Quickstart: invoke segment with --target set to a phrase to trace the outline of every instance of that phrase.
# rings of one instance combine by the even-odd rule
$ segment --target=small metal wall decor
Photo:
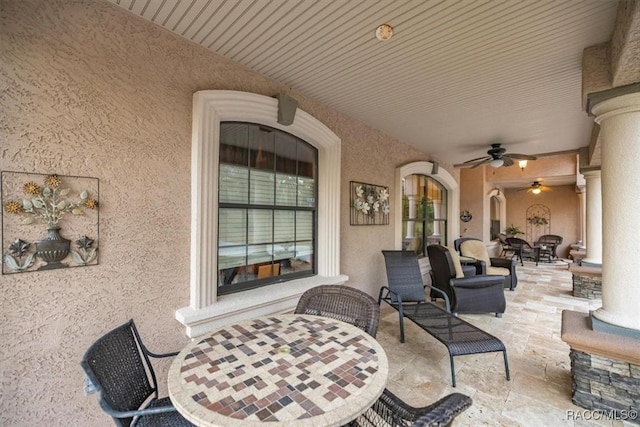
[[[3,211],[2,232],[2,274],[6,274],[94,265],[98,263],[99,219],[99,182],[98,178],[4,171],[0,173],[1,203]]]
[[[350,183],[350,225],[388,225],[390,208],[389,201],[389,192],[388,187],[352,181]]]
[[[468,222],[471,221],[472,217],[472,215],[469,210],[463,210],[460,215],[460,220],[464,222]]]

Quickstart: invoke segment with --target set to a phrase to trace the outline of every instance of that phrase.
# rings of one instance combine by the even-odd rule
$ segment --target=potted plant
[[[519,234],[524,234],[524,232],[520,230],[520,228],[511,224],[510,226],[505,229],[505,234],[509,237],[515,237]]]

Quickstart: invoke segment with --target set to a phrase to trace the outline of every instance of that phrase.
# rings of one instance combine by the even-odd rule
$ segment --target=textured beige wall
[[[472,220],[466,223],[460,221],[460,235],[466,237],[474,237],[483,240],[484,204],[488,200],[484,190],[485,184],[483,167],[477,168],[467,168],[461,169],[460,178],[460,210],[469,210],[472,215]]]
[[[180,349],[186,341],[181,325],[173,319],[175,310],[189,303],[190,178],[191,94],[202,89],[242,90],[270,96],[286,88],[105,3],[93,0],[1,0],[0,77],[2,99],[0,169],[99,177],[100,181],[100,262],[99,266],[1,276],[0,329],[0,426],[112,425],[98,407],[95,396],[85,396],[82,391],[83,377],[79,363],[84,350],[98,335],[133,317],[148,345],[156,351]],[[342,272],[350,276],[350,284],[375,292],[384,281],[381,249],[393,248],[393,226],[349,226],[348,186],[350,179],[393,187],[394,171],[397,166],[411,161],[429,160],[428,156],[357,121],[293,92],[303,109],[318,118],[343,139],[341,230]],[[158,366],[161,380],[166,373],[166,364]]]
[[[579,216],[580,206],[578,196],[575,191],[575,186],[569,185],[551,187],[551,191],[544,191],[536,196],[526,191],[520,191],[511,189],[505,191],[507,206],[506,220],[507,225],[513,224],[526,232],[527,228],[526,211],[529,206],[536,204],[546,205],[550,210],[551,217],[549,234],[556,234],[563,237],[563,244],[558,248],[557,253],[560,257],[568,257],[569,246],[579,240]],[[523,235],[518,235],[519,238],[528,238]]]

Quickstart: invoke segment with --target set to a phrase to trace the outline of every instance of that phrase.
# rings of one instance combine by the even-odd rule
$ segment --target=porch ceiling
[[[593,121],[581,108],[581,63],[583,48],[611,40],[618,2],[597,0],[503,1],[490,0],[468,1],[381,0],[377,1],[289,0],[249,1],[225,0],[108,0],[112,3],[262,74],[429,153],[442,162],[453,164],[485,155],[491,142],[502,142],[509,152],[534,154],[573,150],[589,145]],[[396,31],[389,41],[381,42],[374,37],[376,26],[388,22]]]

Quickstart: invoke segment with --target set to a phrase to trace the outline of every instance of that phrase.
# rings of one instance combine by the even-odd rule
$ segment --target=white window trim
[[[194,94],[193,103],[191,182],[191,257],[190,306],[176,310],[176,319],[186,326],[188,337],[198,336],[224,324],[263,315],[292,310],[303,292],[308,289],[323,284],[343,284],[349,277],[340,274],[340,160],[341,140],[328,127],[301,109],[297,109],[294,124],[287,126],[277,123],[278,99],[248,92],[228,91],[199,91]],[[318,150],[318,174],[317,275],[223,296],[217,297],[217,253],[218,199],[217,195],[220,133],[220,121],[236,121],[262,124],[288,132],[306,141]]]
[[[460,190],[459,185],[455,178],[447,171],[442,168],[437,168],[436,174],[432,173],[434,168],[434,163],[426,161],[419,161],[406,164],[396,168],[395,185],[395,195],[394,200],[395,208],[394,213],[395,219],[394,223],[396,248],[398,250],[402,249],[402,197],[403,191],[402,180],[406,177],[415,174],[425,175],[434,179],[444,186],[447,191],[447,232],[448,240],[445,245],[453,246],[453,242],[460,234],[460,227],[458,215],[460,208]]]

